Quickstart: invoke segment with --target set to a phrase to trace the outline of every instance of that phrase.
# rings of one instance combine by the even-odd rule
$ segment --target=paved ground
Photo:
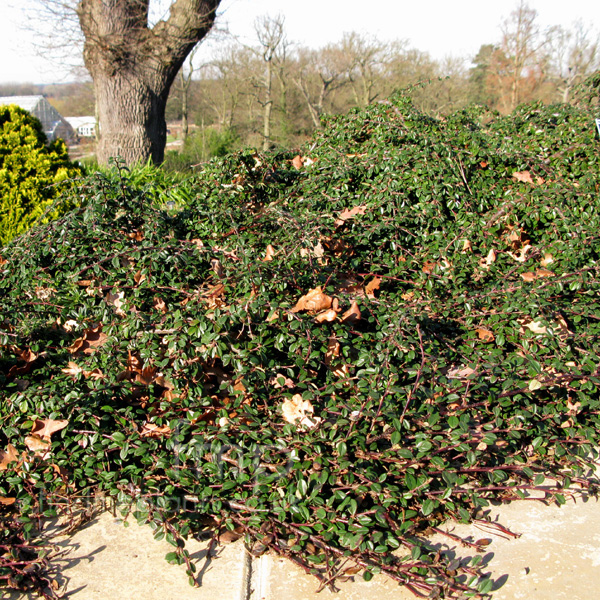
[[[152,600],[318,600],[330,598],[338,600],[406,600],[414,598],[410,593],[380,576],[367,583],[359,575],[354,582],[341,583],[341,592],[334,594],[326,590],[316,595],[316,581],[286,560],[268,555],[251,559],[240,542],[221,546],[200,574],[200,587],[194,588],[189,585],[182,567],[167,564],[163,556],[173,548],[168,543],[154,541],[150,527],[140,527],[133,523],[128,527],[109,513],[104,513],[71,536],[60,541],[64,553],[57,560],[64,597],[73,600],[130,600],[136,598]],[[516,539],[507,539],[495,532],[472,525],[446,525],[449,531],[470,539],[489,538],[493,540],[485,557],[486,569],[496,581],[493,600],[596,600],[600,595],[600,503],[594,499],[579,499],[560,508],[531,501],[521,501],[492,509],[491,517],[521,536]],[[439,534],[431,541],[460,557],[472,556],[472,551],[453,542],[450,538]],[[187,545],[193,557],[199,559],[206,557],[207,543],[195,542]],[[21,597],[14,594],[4,597],[15,600]]]

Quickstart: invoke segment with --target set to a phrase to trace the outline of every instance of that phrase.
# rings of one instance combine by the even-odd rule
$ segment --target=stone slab
[[[317,594],[318,581],[287,560],[268,554],[252,559],[240,541],[217,548],[215,557],[205,564],[208,542],[191,541],[186,545],[194,559],[200,560],[199,587],[190,587],[183,567],[166,563],[165,554],[173,549],[167,542],[154,540],[150,527],[133,523],[128,527],[107,511],[70,536],[56,539],[63,551],[54,561],[65,598],[72,600],[129,600],[137,597],[147,600],[321,600],[329,598],[339,600],[413,600],[412,594],[385,577],[377,576],[367,583],[358,574],[350,581],[339,583],[339,594],[326,589]],[[579,498],[562,506],[547,506],[534,500],[519,501],[489,509],[489,517],[520,536],[516,539],[503,536],[500,531],[483,525],[447,523],[444,529],[465,539],[491,538],[483,560],[485,571],[494,579],[493,600],[595,600],[600,597],[600,502],[593,498]],[[454,557],[466,560],[474,555],[474,551],[438,533],[429,541]],[[1,598],[24,600],[24,596],[5,594]]]
[[[185,544],[193,560],[198,561],[198,587],[192,587],[189,583],[183,566],[170,564],[165,560],[165,555],[174,549],[166,540],[156,541],[150,526],[139,526],[135,521],[125,527],[122,520],[113,516],[110,512],[104,512],[68,537],[62,536],[52,540],[63,550],[51,563],[58,573],[56,579],[61,586],[61,591],[68,600],[130,600],[139,598],[145,600],[243,600],[247,597],[249,570],[249,556],[243,545],[238,543],[219,546],[209,561],[204,560],[207,554],[208,542],[190,540]],[[12,600],[24,600],[24,596],[17,594],[0,597]]]
[[[487,538],[492,540],[483,557],[484,573],[489,574],[495,582],[492,594],[493,600],[597,600],[600,596],[600,503],[594,498],[578,498],[576,502],[569,501],[562,507],[545,505],[535,500],[522,500],[486,510],[493,522],[497,522],[520,536],[516,538],[506,537],[497,530],[482,525],[447,523],[442,529],[471,541]],[[271,555],[264,555],[255,562],[250,600],[322,600],[328,598],[339,600],[407,600],[416,597],[387,578],[377,576],[367,583],[358,575],[353,582],[339,583],[340,593],[324,590],[317,594],[317,581],[287,560]],[[476,554],[473,550],[457,543],[443,534],[437,534],[428,541],[453,557],[468,560]]]

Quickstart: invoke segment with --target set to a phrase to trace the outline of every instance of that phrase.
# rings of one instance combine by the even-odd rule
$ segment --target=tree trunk
[[[270,148],[271,142],[271,117],[273,101],[272,96],[272,60],[267,60],[267,68],[265,82],[265,96],[263,120],[263,151],[267,152]]]
[[[99,124],[98,162],[105,165],[111,157],[121,157],[127,165],[151,160],[157,164],[163,162],[166,139],[165,107],[170,88],[178,71],[196,43],[206,35],[212,26],[220,0],[175,0],[171,5],[169,19],[160,21],[151,29],[148,24],[149,0],[80,0],[77,9],[80,25],[85,38],[84,49],[84,61],[94,83],[98,109]]]
[[[107,164],[110,158],[121,158],[128,165],[140,162],[146,162],[150,157],[155,164],[163,162],[166,139],[166,123],[165,118],[166,96],[164,90],[162,96],[154,89],[161,86],[153,86],[139,77],[133,77],[128,73],[118,73],[110,77],[98,73],[94,78],[94,84],[98,106],[100,134],[97,150],[97,156],[99,164]]]
[[[188,105],[189,89],[191,80],[191,72],[190,75],[190,79],[187,80],[182,70],[181,73],[182,88],[181,125],[181,138],[184,143],[187,139],[189,131],[188,118],[189,107]]]

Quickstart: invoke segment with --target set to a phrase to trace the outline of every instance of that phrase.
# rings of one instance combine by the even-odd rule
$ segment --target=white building
[[[76,136],[74,129],[46,99],[41,95],[34,95],[30,96],[12,96],[0,97],[0,106],[14,104],[27,111],[40,120],[43,130],[50,142],[60,138],[64,139],[66,143],[73,141]]]
[[[91,116],[86,116],[82,117],[65,117],[65,119],[73,128],[77,133],[78,137],[91,138],[95,137],[96,125],[96,121],[95,117]]]

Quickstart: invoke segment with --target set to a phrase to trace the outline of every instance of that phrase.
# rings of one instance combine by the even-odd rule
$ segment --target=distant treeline
[[[305,140],[321,125],[321,115],[344,113],[354,107],[363,107],[388,95],[394,90],[412,87],[413,101],[420,110],[442,116],[471,103],[483,104],[502,113],[509,113],[519,104],[538,100],[547,103],[572,101],[573,88],[600,67],[599,35],[578,24],[570,28],[559,26],[544,30],[537,25],[537,13],[522,3],[502,25],[500,42],[482,45],[476,57],[437,60],[402,41],[386,42],[355,33],[346,34],[339,42],[314,50],[287,41],[283,18],[265,18],[256,23],[256,44],[250,47],[224,40],[210,59],[202,63],[194,53],[173,85],[167,108],[167,121],[183,121],[177,136],[189,137],[183,149],[199,160],[244,145],[266,148],[275,145],[293,147]],[[94,115],[94,98],[91,82],[59,85],[0,85],[0,95],[43,93],[64,116]]]

